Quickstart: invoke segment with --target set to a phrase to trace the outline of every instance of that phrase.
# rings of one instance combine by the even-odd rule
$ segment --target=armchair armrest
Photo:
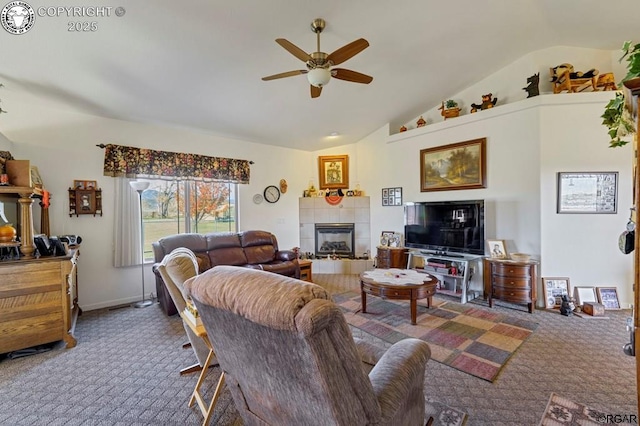
[[[276,260],[285,261],[292,261],[296,259],[296,255],[294,251],[290,250],[280,250],[275,253],[275,258]]]
[[[424,398],[423,391],[426,363],[430,358],[431,352],[428,344],[422,340],[410,338],[398,342],[388,349],[369,374],[374,391],[380,405],[382,416],[382,424],[392,424],[399,414],[398,409],[407,410],[407,401],[416,401],[416,396],[412,396],[412,392],[419,392],[421,397],[419,400],[422,407],[415,407],[424,411]]]

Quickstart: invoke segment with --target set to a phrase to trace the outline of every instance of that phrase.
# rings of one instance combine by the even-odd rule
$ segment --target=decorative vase
[[[9,223],[5,224],[7,225],[1,226],[0,227],[0,243],[5,243],[14,241],[15,238],[17,233],[16,229]]]

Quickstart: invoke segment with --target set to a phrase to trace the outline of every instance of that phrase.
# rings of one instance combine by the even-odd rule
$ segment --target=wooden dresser
[[[486,258],[484,260],[484,283],[485,295],[488,295],[489,306],[493,307],[493,298],[516,304],[527,304],[529,313],[533,313],[536,301],[537,275],[536,271],[537,267],[537,262],[533,261],[527,262],[519,262],[507,260],[501,260]]]
[[[0,353],[5,353],[55,341],[64,340],[68,349],[76,346],[76,338],[72,335],[79,309],[77,303],[77,261],[79,252],[71,249],[68,255],[55,257],[44,257],[36,259],[9,260],[0,262]]]
[[[407,265],[407,249],[403,247],[395,247],[377,246],[377,268],[381,268],[385,269],[392,268],[406,269]]]

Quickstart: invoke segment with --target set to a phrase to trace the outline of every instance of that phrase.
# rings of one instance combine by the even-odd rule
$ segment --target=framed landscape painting
[[[420,150],[420,184],[421,192],[486,188],[486,137],[432,148]]]

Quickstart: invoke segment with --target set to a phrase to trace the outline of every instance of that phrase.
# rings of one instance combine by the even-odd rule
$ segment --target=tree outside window
[[[188,233],[233,232],[237,231],[237,184],[218,182],[205,182],[189,180],[176,181],[156,180],[149,179],[150,186],[142,195],[142,205],[144,232],[145,239],[144,246],[145,260],[153,260],[153,251],[150,244],[165,236],[181,233]]]

